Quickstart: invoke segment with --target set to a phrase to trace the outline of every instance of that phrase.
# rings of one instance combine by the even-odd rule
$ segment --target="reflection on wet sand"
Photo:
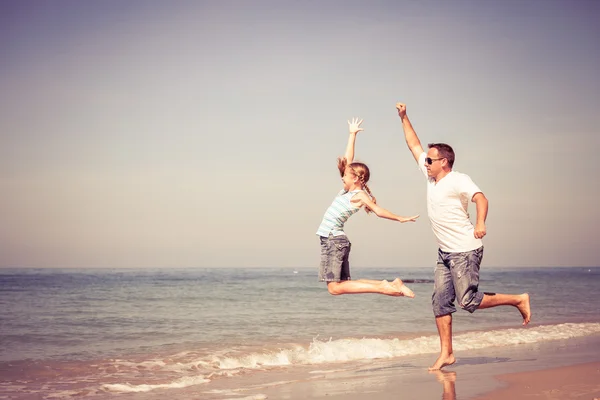
[[[431,371],[428,373],[435,375],[437,380],[442,384],[443,388],[442,396],[442,400],[456,400],[456,392],[455,388],[456,376],[456,371],[451,371],[437,370],[435,371]]]

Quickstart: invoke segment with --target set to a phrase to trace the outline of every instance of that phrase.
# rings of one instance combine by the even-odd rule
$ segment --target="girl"
[[[320,238],[321,248],[321,262],[318,280],[327,282],[328,292],[333,295],[363,293],[377,293],[392,296],[399,296],[414,297],[414,293],[398,278],[391,283],[385,280],[380,281],[363,279],[351,281],[348,261],[351,244],[343,231],[343,227],[348,218],[364,206],[367,213],[373,212],[379,217],[402,222],[413,222],[420,216],[404,217],[398,216],[377,205],[376,201],[367,185],[370,175],[368,167],[364,163],[353,162],[355,141],[357,133],[363,130],[360,126],[363,121],[356,118],[348,122],[350,134],[344,158],[338,158],[338,168],[342,177],[343,187],[327,210],[317,232]]]

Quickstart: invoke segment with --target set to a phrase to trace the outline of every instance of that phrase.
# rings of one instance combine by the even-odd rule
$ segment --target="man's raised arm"
[[[399,115],[401,119],[406,142],[409,149],[412,153],[416,161],[418,162],[419,157],[424,151],[420,141],[406,113],[406,105],[403,103],[397,103],[396,106]]]

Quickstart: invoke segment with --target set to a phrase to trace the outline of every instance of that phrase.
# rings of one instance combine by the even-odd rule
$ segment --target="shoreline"
[[[208,384],[200,383],[178,387],[172,385],[184,379],[175,375],[163,382],[155,381],[156,388],[146,388],[144,384],[131,382],[133,390],[121,391],[130,384],[119,381],[106,381],[122,385],[118,393],[85,391],[86,382],[55,387],[63,395],[79,394],[92,398],[110,398],[115,395],[130,400],[155,400],[167,397],[182,399],[229,400],[255,400],[274,399],[297,400],[308,399],[361,400],[367,398],[371,400],[426,400],[430,399],[461,400],[539,399],[556,400],[575,398],[589,400],[600,399],[600,334],[523,344],[493,346],[477,349],[455,351],[456,363],[439,371],[429,372],[428,367],[437,359],[437,354],[431,353],[333,363],[274,367],[237,374],[235,378],[215,379]],[[2,384],[0,388],[0,398],[30,398],[25,393],[21,396],[16,387]],[[67,377],[71,373],[69,369],[61,372]],[[150,367],[147,372],[152,375],[154,371]]]
[[[600,335],[552,341],[546,343],[526,344],[456,352],[457,363],[440,371],[430,372],[426,369],[436,359],[436,354],[402,357],[391,360],[373,360],[355,364],[351,369],[322,371],[309,371],[283,372],[269,376],[258,373],[244,382],[243,388],[234,389],[230,394],[250,399],[285,399],[289,400],[314,399],[357,400],[367,398],[371,400],[424,399],[462,400],[547,399],[551,400],[578,398],[590,400],[600,397]],[[213,399],[223,399],[222,395],[216,395]]]

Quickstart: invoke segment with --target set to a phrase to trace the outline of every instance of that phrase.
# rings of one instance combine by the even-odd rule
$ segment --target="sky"
[[[355,275],[370,267],[434,267],[438,249],[427,218],[425,181],[406,146],[394,103],[402,101],[422,143],[447,142],[456,150],[454,170],[468,174],[487,196],[490,205],[483,267],[558,266],[598,266],[599,175],[600,33],[600,2],[592,0],[424,1],[227,1],[14,0],[0,4],[0,267],[162,267],[318,267],[320,251],[316,231],[324,212],[342,186],[335,162],[347,146],[347,120],[357,116],[364,119],[356,144],[356,160],[365,162],[371,169],[370,187],[381,206],[399,215],[422,215],[416,223],[401,224],[358,212],[345,225],[352,244],[351,265]]]

